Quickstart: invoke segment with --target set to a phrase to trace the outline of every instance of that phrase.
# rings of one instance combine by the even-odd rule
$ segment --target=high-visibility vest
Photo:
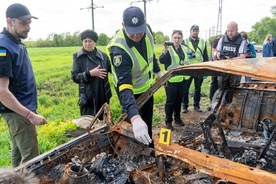
[[[181,49],[183,50],[185,57],[183,61],[180,60],[180,58],[174,49],[173,46],[169,46],[168,50],[171,58],[171,62],[170,66],[168,66],[167,70],[164,71],[164,73],[166,73],[170,70],[175,68],[180,67],[184,65],[188,62],[188,56],[185,50],[185,47],[181,45]],[[171,77],[169,80],[169,82],[174,83],[183,81],[185,78],[186,77],[182,75],[178,75],[178,76]]]
[[[133,93],[136,94],[140,94],[148,90],[153,83],[154,82],[153,77],[153,60],[154,42],[153,37],[148,28],[146,31],[146,35],[145,39],[147,52],[147,56],[148,60],[146,61],[143,57],[138,51],[135,47],[129,48],[123,33],[122,29],[117,32],[117,33],[110,42],[107,46],[107,50],[110,54],[111,48],[111,47],[115,46],[119,47],[125,51],[130,57],[132,61],[132,71],[131,69],[132,77]],[[112,78],[115,86],[117,87],[118,79],[113,65],[111,62]]]
[[[196,49],[195,50],[192,43],[188,38],[184,40],[185,43],[188,47],[186,49],[188,53],[194,52],[195,56],[196,57],[189,59],[189,64],[193,64],[201,62],[203,62],[204,58],[203,57],[203,52],[205,48],[206,45],[204,40],[200,38],[199,39],[198,45]]]

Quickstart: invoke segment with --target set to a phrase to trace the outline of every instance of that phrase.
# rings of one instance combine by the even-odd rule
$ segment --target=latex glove
[[[160,72],[156,73],[156,75],[159,79],[160,78],[164,75],[162,72],[162,71],[158,71]]]
[[[136,118],[132,123],[132,126],[135,138],[140,142],[145,144],[148,145],[150,145],[148,144],[152,142],[152,141],[148,133],[148,128],[146,123],[140,118]]]

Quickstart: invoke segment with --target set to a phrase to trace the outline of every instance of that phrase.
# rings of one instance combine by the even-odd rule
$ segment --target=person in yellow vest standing
[[[111,62],[112,76],[116,91],[119,98],[122,109],[126,114],[132,125],[134,136],[140,142],[153,147],[152,136],[153,101],[153,95],[139,110],[136,103],[136,99],[149,89],[154,81],[154,72],[158,77],[162,77],[163,74],[160,69],[154,53],[154,41],[150,27],[147,24],[145,20],[144,14],[140,8],[132,5],[124,10],[123,15],[122,29],[118,30],[115,35],[107,46],[107,52],[109,53]]]
[[[174,130],[174,127],[172,125],[173,117],[174,115],[174,123],[181,126],[184,126],[184,122],[181,119],[180,113],[181,111],[181,103],[185,89],[185,77],[181,75],[177,76],[173,76],[168,82],[168,84],[165,88],[166,93],[165,114],[166,115],[165,120],[166,127],[171,130]],[[170,70],[178,67],[182,66],[188,62],[188,56],[186,51],[185,53],[185,47],[181,43],[183,39],[183,35],[181,30],[173,30],[171,38],[171,42],[165,42],[163,50],[159,58],[160,63],[164,65],[165,73]]]
[[[209,61],[207,50],[206,41],[200,38],[199,37],[199,26],[197,25],[192,25],[190,31],[190,37],[184,40],[184,44],[186,47],[187,52],[189,59],[189,64],[194,64],[202,62]],[[182,102],[183,104],[183,108],[182,113],[187,113],[188,111],[189,97],[189,89],[192,81],[194,80],[195,91],[194,92],[194,110],[198,112],[202,112],[200,106],[201,90],[201,86],[203,81],[203,77],[195,76],[190,76],[190,78],[188,79]]]

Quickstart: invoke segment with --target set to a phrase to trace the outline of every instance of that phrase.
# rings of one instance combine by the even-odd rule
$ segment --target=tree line
[[[72,34],[68,32],[60,34],[53,33],[49,34],[47,38],[45,40],[43,39],[39,39],[35,41],[30,40],[28,41],[24,41],[27,47],[65,47],[78,46],[82,46],[82,42],[80,38],[81,31],[77,31]],[[276,37],[276,5],[275,5],[271,7],[271,9],[272,17],[265,17],[263,18],[259,21],[254,24],[251,28],[252,30],[248,33],[248,37],[250,41],[254,41],[257,44],[262,45],[263,42],[267,34],[272,34],[274,38],[275,37]],[[163,32],[159,31],[157,32],[153,32],[153,36],[156,44],[162,44],[165,42],[163,41],[168,41],[170,37],[166,35],[165,36]],[[100,33],[99,36],[98,40],[97,45],[102,46],[103,46],[107,45],[112,38],[107,36],[105,33]],[[211,37],[207,40],[210,43],[219,35]]]
[[[72,34],[69,32],[62,33],[60,34],[52,33],[48,35],[46,39],[41,39],[41,38],[35,41],[30,40],[24,41],[24,44],[28,47],[65,47],[78,46],[82,46],[82,42],[80,38],[81,31],[77,31]],[[157,44],[161,44],[170,39],[169,38],[169,37],[164,35],[162,32],[158,31],[157,33],[153,32],[153,35],[155,39],[155,43]],[[106,46],[112,38],[113,37],[109,37],[104,33],[100,33],[98,37],[97,45],[100,46]]]

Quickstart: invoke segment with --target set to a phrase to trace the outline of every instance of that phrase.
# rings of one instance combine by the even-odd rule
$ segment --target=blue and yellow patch
[[[117,55],[113,57],[113,62],[115,67],[116,66],[117,67],[121,65],[122,61],[122,55]]]
[[[6,50],[4,49],[0,49],[0,56],[6,56]]]

